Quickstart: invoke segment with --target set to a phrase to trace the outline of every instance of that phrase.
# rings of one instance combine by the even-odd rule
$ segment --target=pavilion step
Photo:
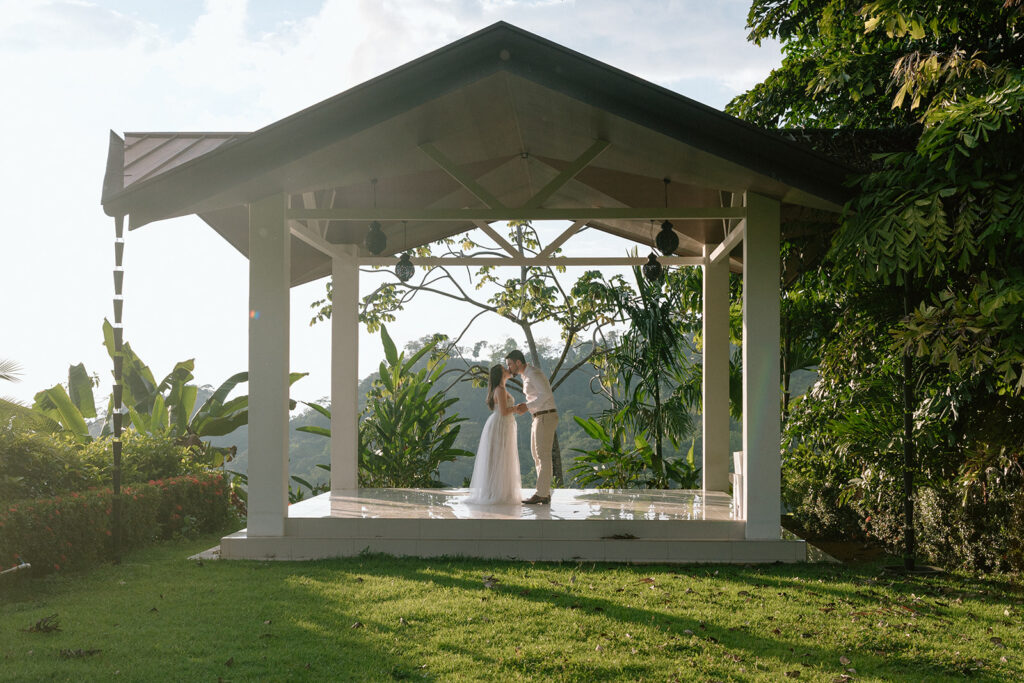
[[[801,562],[807,559],[804,541],[782,540],[761,541],[735,540],[618,539],[534,539],[440,538],[436,539],[386,538],[324,538],[295,536],[247,538],[243,531],[221,539],[221,556],[227,559],[257,559],[302,560],[353,556],[365,553],[382,553],[396,556],[433,557],[463,557],[502,560],[655,563],[736,563]]]
[[[613,519],[559,520],[459,519],[361,518],[288,518],[285,532],[290,536],[349,539],[451,540],[466,539],[491,540],[684,540],[744,540],[745,522],[735,520],[659,520],[639,519],[629,520]]]

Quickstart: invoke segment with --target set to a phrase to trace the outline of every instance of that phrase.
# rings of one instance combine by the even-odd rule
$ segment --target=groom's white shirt
[[[542,411],[555,410],[556,406],[548,380],[541,370],[528,364],[521,374],[523,381],[523,389],[526,400],[527,409],[532,414]]]

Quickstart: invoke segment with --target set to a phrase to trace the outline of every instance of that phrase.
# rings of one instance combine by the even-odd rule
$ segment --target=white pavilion
[[[177,216],[196,214],[249,260],[249,525],[221,542],[221,557],[295,559],[347,556],[366,551],[403,555],[644,562],[768,562],[805,560],[804,542],[783,539],[780,524],[780,244],[788,224],[814,225],[813,217],[837,213],[847,198],[846,167],[816,152],[513,26],[500,22],[252,133],[112,133],[101,204],[107,214],[134,229]],[[502,257],[462,258],[455,263],[599,265],[637,260],[587,257],[586,227],[652,246],[651,221],[674,224],[680,247],[660,263],[703,268],[703,482],[697,491],[612,491],[555,489],[551,506],[472,508],[459,502],[466,490],[359,489],[358,485],[357,402],[359,266],[395,264],[397,254],[445,237],[480,229],[508,252]],[[333,278],[331,370],[331,492],[288,506],[289,287],[326,277]],[[743,273],[743,449],[735,458],[729,447],[729,273]],[[523,254],[501,237],[491,224],[518,219],[566,222],[565,232],[539,255]],[[375,257],[362,246],[372,220],[384,226],[387,250]],[[413,259],[413,264],[432,265],[440,259]],[[564,243],[567,256],[553,254]]]

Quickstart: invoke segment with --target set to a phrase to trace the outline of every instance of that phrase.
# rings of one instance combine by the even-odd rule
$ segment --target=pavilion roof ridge
[[[840,205],[850,194],[842,182],[852,169],[824,154],[793,142],[773,130],[766,130],[507,23],[498,22],[244,136],[231,139],[206,152],[120,186],[112,183],[102,202],[108,215],[131,215],[131,228],[176,215],[195,212],[189,209],[231,187],[242,187],[264,174],[298,160],[327,145],[349,137],[436,98],[504,71],[681,141],[707,153]]]

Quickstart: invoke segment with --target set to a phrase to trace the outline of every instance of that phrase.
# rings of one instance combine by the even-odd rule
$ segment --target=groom
[[[524,354],[518,350],[512,350],[505,358],[508,369],[513,375],[518,375],[522,378],[523,390],[527,402],[515,405],[515,411],[520,415],[530,411],[532,416],[531,449],[537,474],[536,493],[528,499],[524,500],[524,504],[549,504],[551,495],[552,457],[553,442],[558,421],[558,416],[550,384],[542,371],[538,368],[526,364]]]

